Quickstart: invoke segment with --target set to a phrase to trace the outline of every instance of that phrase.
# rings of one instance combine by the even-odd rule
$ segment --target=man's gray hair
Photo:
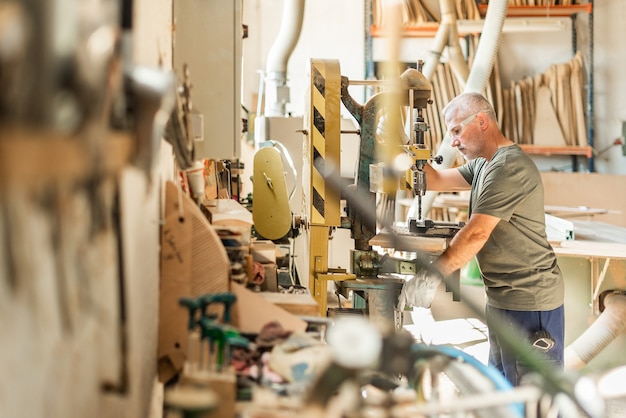
[[[442,114],[445,120],[448,113],[453,112],[457,112],[463,115],[468,115],[482,111],[488,114],[489,118],[495,118],[495,112],[490,102],[480,93],[471,92],[469,93],[463,93],[455,97],[447,104],[446,104],[442,110]]]

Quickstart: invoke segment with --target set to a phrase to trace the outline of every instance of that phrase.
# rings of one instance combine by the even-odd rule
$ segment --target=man
[[[471,189],[468,223],[453,237],[447,250],[431,265],[445,278],[476,256],[486,291],[486,314],[490,344],[489,363],[501,371],[513,385],[518,385],[522,376],[526,371],[509,348],[501,343],[493,323],[495,317],[503,319],[510,327],[518,325],[532,342],[541,337],[546,337],[540,342],[555,342],[546,354],[556,365],[563,365],[564,335],[564,290],[563,279],[553,250],[548,242],[545,230],[544,193],[541,176],[535,164],[520,147],[505,137],[498,127],[495,112],[490,104],[481,94],[465,93],[455,98],[442,110],[453,146],[465,157],[467,163],[457,168],[435,170],[427,165],[427,182],[429,189],[439,191],[457,191]],[[406,305],[429,307],[441,278],[427,273],[413,277],[404,286],[399,301],[399,307]]]

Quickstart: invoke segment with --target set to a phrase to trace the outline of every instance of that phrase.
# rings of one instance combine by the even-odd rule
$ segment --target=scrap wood
[[[477,6],[475,0],[456,0],[455,5],[456,15],[457,19],[467,20],[471,20],[480,19],[480,14]]]
[[[558,88],[557,102],[555,107],[564,137],[567,145],[574,145],[571,140],[572,134],[571,107],[570,109],[571,100],[570,77],[570,67],[568,63],[556,65],[556,73]]]
[[[517,128],[518,124],[517,110],[515,96],[515,85],[514,81],[511,81],[509,91],[509,107],[511,118],[511,133],[512,135],[511,140],[516,143],[520,143],[520,141]]]
[[[438,22],[437,18],[421,0],[403,0],[401,7],[402,25],[405,27],[418,25],[430,22]],[[384,0],[374,0],[372,8],[373,22],[375,26],[382,26],[385,18],[384,13]]]
[[[565,146],[565,140],[558,121],[557,116],[552,105],[551,94],[550,89],[544,85],[539,87],[537,91],[536,114],[537,115],[534,127],[534,144],[542,146]]]
[[[503,100],[503,107],[499,110],[499,114],[502,119],[501,125],[501,129],[505,136],[511,139],[510,130],[511,123],[510,122],[510,113],[508,109],[509,90],[504,88],[502,92]]]
[[[572,100],[574,112],[574,117],[576,124],[576,144],[579,146],[584,146],[588,145],[585,119],[585,115],[583,107],[584,101],[582,93],[584,80],[583,71],[584,68],[582,55],[579,50],[571,62],[572,67],[571,76],[571,80]]]
[[[582,61],[581,53],[577,53],[575,57],[567,63],[553,64],[543,73],[517,81],[511,81],[509,89],[505,89],[503,101],[506,103],[502,125],[505,135],[516,143],[558,146],[587,146],[586,124],[584,111]],[[544,103],[538,103],[539,93],[545,99],[549,100],[549,107]],[[554,129],[551,113],[555,114],[558,130]],[[542,115],[541,112],[550,112]],[[553,137],[547,140],[546,136]]]
[[[520,87],[520,100],[522,117],[521,132],[522,136],[524,137],[525,143],[532,143],[532,134],[530,128],[531,124],[528,101],[529,101],[528,92],[528,86],[527,79],[523,78],[519,83]]]
[[[515,100],[515,109],[517,121],[517,133],[518,143],[523,144],[528,144],[527,138],[524,137],[524,107],[522,104],[522,89],[520,83],[514,83],[514,89],[513,89]]]

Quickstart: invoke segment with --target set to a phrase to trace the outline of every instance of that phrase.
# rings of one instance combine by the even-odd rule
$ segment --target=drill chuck
[[[427,188],[426,179],[426,172],[419,170],[415,170],[413,176],[413,188],[415,195],[424,196],[426,192],[426,186]]]

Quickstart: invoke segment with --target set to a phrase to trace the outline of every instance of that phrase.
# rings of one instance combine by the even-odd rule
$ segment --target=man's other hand
[[[409,280],[404,283],[398,302],[398,310],[402,311],[406,306],[415,307],[420,307],[429,308],[434,298],[437,289],[439,285],[443,280],[439,275],[423,270],[415,275]]]

